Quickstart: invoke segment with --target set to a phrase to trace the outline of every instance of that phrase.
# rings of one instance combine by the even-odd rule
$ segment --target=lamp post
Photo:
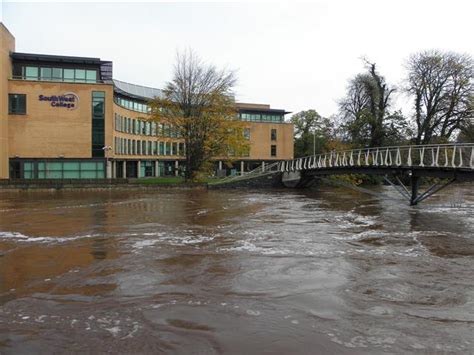
[[[316,130],[314,127],[313,132],[313,156],[317,155],[316,154]]]
[[[106,159],[106,178],[110,179],[111,177],[111,169],[109,165],[109,153],[112,149],[112,147],[110,146],[105,146],[102,148],[104,151],[104,155]]]

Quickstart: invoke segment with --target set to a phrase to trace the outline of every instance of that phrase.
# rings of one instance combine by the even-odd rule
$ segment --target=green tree
[[[291,117],[290,122],[294,124],[295,130],[294,132],[295,136],[294,145],[295,143],[295,157],[299,157],[312,155],[314,151],[317,154],[323,152],[326,144],[331,137],[333,126],[330,120],[321,116],[315,109],[309,109],[311,110],[302,111],[295,114]]]
[[[152,120],[172,125],[185,144],[185,179],[195,181],[207,176],[212,168],[211,158],[222,157],[232,160],[236,156],[242,156],[248,149],[248,143],[244,137],[243,131],[244,127],[242,122],[238,118],[234,98],[233,88],[236,82],[235,73],[231,71],[219,70],[214,66],[205,64],[191,50],[183,53],[178,52],[172,80],[166,84],[163,94],[150,102]]]
[[[357,75],[349,81],[346,95],[339,103],[340,112],[343,119],[343,129],[347,140],[358,146],[381,146],[393,141],[395,136],[398,139],[403,139],[407,132],[408,125],[401,112],[390,112],[392,98],[395,88],[389,85],[381,74],[376,70],[376,64],[366,61],[366,72]]]

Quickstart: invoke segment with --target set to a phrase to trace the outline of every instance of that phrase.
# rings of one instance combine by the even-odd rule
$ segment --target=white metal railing
[[[244,172],[244,173],[240,175],[228,176],[224,178],[218,180],[213,184],[218,184],[231,182],[255,178],[261,176],[273,174],[280,171],[279,168],[281,162],[273,162],[275,163],[265,164],[265,163],[252,170],[248,172]]]
[[[468,169],[474,170],[474,143],[469,143],[465,144],[447,144],[408,146],[393,146],[369,148],[364,148],[341,151],[336,151],[284,161],[278,162],[278,171],[285,172],[315,169],[358,167],[414,167]]]

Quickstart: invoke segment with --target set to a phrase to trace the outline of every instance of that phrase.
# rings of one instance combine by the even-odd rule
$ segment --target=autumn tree
[[[211,158],[222,157],[232,160],[232,156],[242,156],[248,149],[248,144],[244,137],[242,123],[238,118],[234,98],[233,88],[236,82],[236,77],[234,71],[219,70],[213,65],[205,64],[193,51],[188,51],[177,54],[172,80],[166,84],[162,96],[156,98],[150,102],[151,116],[153,120],[173,126],[179,136],[185,141],[185,179],[194,181],[199,180],[208,175],[212,168]]]
[[[414,121],[416,125],[416,144],[423,144],[430,143],[434,141],[446,141],[452,138],[465,125],[467,120],[474,116],[474,87],[473,83],[474,67],[474,61],[470,55],[451,52],[444,52],[436,50],[430,50],[413,54],[409,59],[407,65],[408,74],[406,81],[406,90],[414,99]]]
[[[389,85],[381,74],[376,70],[376,64],[365,61],[366,65],[366,71],[357,75],[349,81],[346,95],[339,103],[339,109],[344,122],[344,128],[349,141],[356,145],[361,145],[374,147],[386,144],[388,140],[393,140],[394,136],[402,136],[407,128],[407,123],[401,112],[390,112],[392,98],[395,88]]]

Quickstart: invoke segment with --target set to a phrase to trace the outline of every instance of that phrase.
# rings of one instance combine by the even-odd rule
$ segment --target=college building
[[[132,178],[178,175],[182,168],[186,146],[172,126],[150,121],[147,102],[161,94],[161,90],[129,83],[114,79],[112,62],[94,58],[22,53],[15,52],[15,38],[0,22],[1,45],[0,50],[0,179],[57,179]],[[231,163],[215,158],[216,174],[239,174],[250,170],[262,164],[278,160],[288,160],[293,158],[293,125],[284,121],[286,111],[261,104],[236,103],[239,117],[245,124],[244,135],[249,140],[250,150],[245,157],[232,157]]]

